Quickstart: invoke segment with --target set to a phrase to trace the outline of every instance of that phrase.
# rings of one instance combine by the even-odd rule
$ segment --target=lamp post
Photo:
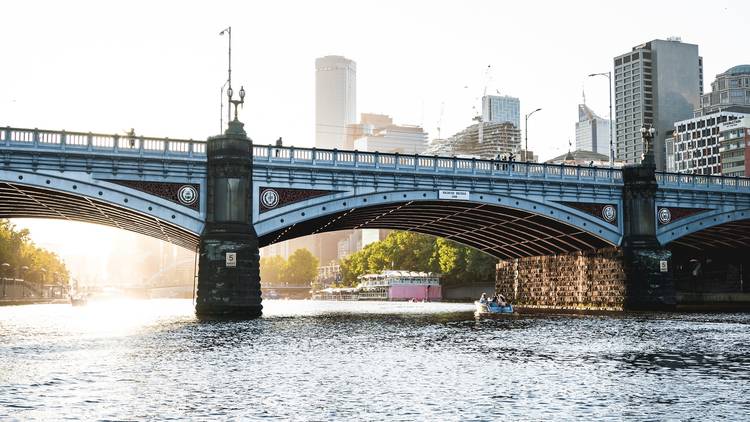
[[[39,270],[41,273],[41,280],[40,287],[39,291],[40,291],[42,297],[44,297],[44,286],[46,283],[46,278],[47,272],[46,268],[42,268]]]
[[[25,265],[20,267],[20,274],[21,278],[23,281],[23,297],[26,297],[26,286],[25,273],[28,271],[29,267]]]
[[[227,91],[229,99],[230,104],[233,104],[234,106],[235,111],[234,116],[234,120],[237,120],[238,116],[237,115],[238,110],[238,106],[244,104],[245,91],[243,86],[242,85],[239,94],[240,100],[233,100],[232,98],[233,94],[233,90],[231,86],[232,85],[230,85]],[[231,112],[231,107],[230,110]]]
[[[228,85],[231,90],[231,26],[230,26],[220,32],[219,35],[223,36],[226,32],[228,35],[228,78],[226,82],[222,85],[221,92],[221,109],[220,114],[222,115],[219,119],[223,118],[223,93],[224,87]],[[228,107],[228,121],[231,120],[231,107]],[[223,130],[223,121],[220,120],[221,129],[220,130],[220,134]]]
[[[537,109],[525,115],[525,161],[529,161],[528,156],[528,119],[535,113],[542,110],[541,108],[537,108]]]
[[[7,275],[10,269],[10,264],[6,262],[0,264],[0,267],[2,267],[3,275],[3,297],[7,296],[6,295],[6,293]]]
[[[655,167],[655,161],[653,151],[653,139],[656,133],[655,127],[654,129],[650,124],[645,124],[640,130],[642,136],[643,142],[643,153],[641,159],[641,165],[646,166]]]
[[[610,167],[614,166],[613,128],[615,123],[614,118],[612,112],[612,88],[611,71],[604,73],[597,73],[589,74],[588,77],[599,76],[607,76],[609,83],[609,108],[610,130]]]

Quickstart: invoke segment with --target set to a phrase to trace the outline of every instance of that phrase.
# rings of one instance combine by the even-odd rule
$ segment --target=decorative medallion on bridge
[[[200,184],[193,184],[160,182],[132,181],[124,180],[106,180],[109,182],[137,190],[149,194],[154,195],[178,204],[195,210],[199,210],[200,204],[199,198]]]
[[[261,205],[266,208],[269,209],[275,208],[279,203],[279,195],[277,191],[273,189],[268,188],[261,191],[260,197]]]
[[[608,223],[617,226],[617,206],[613,204],[582,203],[574,202],[559,202],[562,204],[594,216]]]
[[[259,187],[259,212],[262,213],[276,208],[285,206],[294,203],[339,192],[337,191],[306,189],[282,188]]]
[[[602,214],[601,214],[603,219],[608,222],[611,223],[615,221],[617,216],[616,209],[613,205],[607,205],[602,208]]]
[[[188,185],[183,185],[178,191],[178,198],[180,202],[184,205],[190,206],[196,202],[198,197],[198,192],[196,188],[192,186]]]
[[[671,212],[668,208],[660,208],[658,211],[658,220],[660,224],[664,225],[670,223],[672,219]]]
[[[657,207],[657,218],[659,225],[666,225],[687,217],[710,210],[705,208],[692,208],[670,207]]]

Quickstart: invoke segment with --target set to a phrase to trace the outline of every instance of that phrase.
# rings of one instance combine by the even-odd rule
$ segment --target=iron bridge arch
[[[109,181],[97,179],[92,173],[80,172],[56,172],[41,170],[0,170],[0,193],[3,199],[0,203],[0,218],[33,218],[67,220],[104,225],[143,234],[181,246],[195,251],[204,222],[200,212],[150,194]]]
[[[587,214],[579,210],[551,202],[489,193],[472,192],[470,200],[441,200],[435,190],[400,190],[395,191],[354,194],[342,193],[315,198],[294,206],[259,214],[254,225],[262,246],[311,234],[350,229],[391,229],[412,231],[446,238],[475,248],[501,259],[517,258],[525,256],[552,255],[584,250],[592,250],[620,244],[621,236],[620,227]]]

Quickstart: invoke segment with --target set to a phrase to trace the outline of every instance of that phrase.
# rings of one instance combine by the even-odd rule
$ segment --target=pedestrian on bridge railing
[[[283,146],[282,137],[279,137],[276,141],[275,145],[277,148],[276,150],[275,148],[275,156],[278,157],[279,157],[280,150],[278,148],[279,148]]]

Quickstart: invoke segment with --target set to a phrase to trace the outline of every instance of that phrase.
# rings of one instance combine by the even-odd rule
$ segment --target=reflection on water
[[[474,319],[472,305],[462,304],[264,301],[264,318],[238,322],[197,322],[190,300],[154,300],[150,301],[92,301],[88,306],[40,305],[0,308],[0,419],[267,419],[320,420],[343,419],[374,420],[455,420],[612,418],[685,419],[696,417],[744,419],[750,412],[750,315],[650,314],[603,316],[521,316],[497,319]]]

